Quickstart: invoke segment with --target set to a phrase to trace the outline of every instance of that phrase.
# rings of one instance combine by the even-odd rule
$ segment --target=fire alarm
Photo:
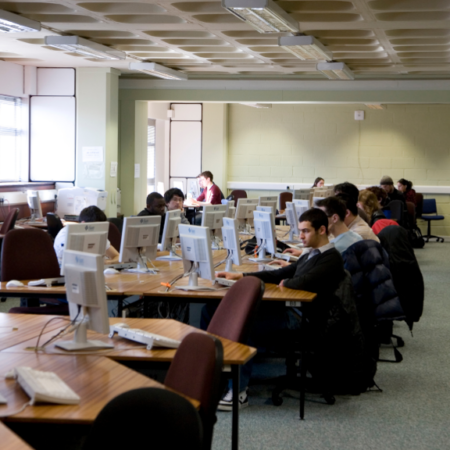
[[[364,118],[364,111],[355,111],[354,114],[354,119],[357,120],[364,120],[365,116]]]

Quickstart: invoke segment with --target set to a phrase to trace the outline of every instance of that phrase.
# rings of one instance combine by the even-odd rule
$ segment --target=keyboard
[[[120,270],[133,269],[137,267],[137,263],[118,263],[116,264],[109,264],[105,265],[105,269],[110,268],[112,268],[116,270]]]
[[[280,259],[281,259],[285,260],[289,262],[293,262],[298,261],[299,258],[289,253],[275,253],[275,255],[274,256]]]
[[[56,278],[51,278],[36,280],[30,281],[28,282],[28,286],[44,286],[48,287],[57,286],[61,286],[65,285],[65,278],[63,277],[58,277]]]
[[[67,221],[78,222],[79,218],[79,215],[64,215],[63,217],[65,221]]]
[[[215,278],[215,282],[216,282],[221,285],[230,287],[234,285],[236,282],[236,280],[231,280],[224,278]]]
[[[39,402],[62,404],[78,404],[81,398],[54,373],[35,370],[28,367],[15,367],[15,377],[22,388],[31,399],[31,404]]]
[[[110,332],[109,337],[111,338],[117,333],[121,337],[143,344],[147,345],[147,350],[150,350],[154,347],[178,348],[181,343],[181,341],[173,339],[143,330],[134,328],[130,328],[127,324],[123,323],[118,323],[110,326]]]

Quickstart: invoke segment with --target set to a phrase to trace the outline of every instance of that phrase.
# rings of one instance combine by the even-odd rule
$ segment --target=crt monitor
[[[104,267],[103,256],[99,254],[94,254],[70,250],[65,250],[64,267],[67,299],[69,304],[70,318],[75,328],[75,335],[73,341],[61,341],[55,345],[68,351],[111,348],[114,347],[99,340],[87,340],[87,329],[103,334],[109,335],[109,321],[104,276],[103,271]]]
[[[266,252],[272,254],[272,255],[276,253],[276,243],[275,232],[271,222],[273,222],[272,213],[263,211],[254,211],[254,223],[255,235],[257,239],[258,249],[258,256],[255,258],[250,258],[251,261],[258,262],[265,262],[270,261],[273,259],[266,256]]]
[[[253,213],[256,209],[260,200],[258,199],[239,198],[236,208],[236,213],[235,218],[238,222],[239,230],[244,232],[244,234],[251,234],[250,231],[251,226],[253,223]]]
[[[155,216],[149,216],[127,217],[124,220],[120,250],[119,261],[122,263],[128,263],[132,262],[137,263],[138,269],[129,269],[133,271],[156,274],[156,271],[148,269],[146,260],[150,261],[156,258],[157,249],[161,222],[161,216],[157,215]]]
[[[221,238],[221,230],[223,222],[223,218],[226,217],[227,205],[207,205],[203,207],[201,227],[208,227],[210,231],[212,241],[213,249],[219,249],[219,245]]]
[[[71,250],[101,255],[102,259],[106,252],[107,243],[109,228],[109,222],[90,222],[88,223],[70,224],[65,227],[67,231],[61,268],[61,275],[64,275],[64,263],[66,252],[67,250]]]
[[[242,264],[240,245],[238,231],[237,221],[234,219],[224,217],[223,220],[222,234],[223,238],[223,246],[227,251],[226,266],[225,271],[230,272],[234,272],[233,268],[233,264],[239,266]]]
[[[41,218],[43,217],[41,204],[39,194],[39,192],[35,190],[28,190],[27,193],[27,201],[31,214],[32,219]]]
[[[198,285],[198,277],[215,282],[215,274],[214,270],[211,246],[210,233],[209,228],[199,226],[183,225],[179,225],[181,247],[183,260],[184,274],[189,276],[189,285],[179,287],[179,289],[192,290],[204,290],[205,288]]]
[[[175,248],[176,244],[176,240],[179,235],[179,226],[181,222],[181,209],[175,209],[177,210],[167,211],[165,215],[165,221],[162,235],[161,246],[161,251],[168,251],[171,253],[166,256],[160,256],[155,259],[157,260],[176,261],[180,261],[183,259],[176,254]]]

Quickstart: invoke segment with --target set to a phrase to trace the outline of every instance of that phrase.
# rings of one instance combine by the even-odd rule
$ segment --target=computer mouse
[[[17,280],[9,280],[11,281],[7,282],[6,287],[20,287],[25,285],[21,282]]]
[[[130,328],[130,326],[128,324],[124,323],[116,323],[118,324],[114,324],[114,326],[122,328]]]
[[[119,271],[113,268],[108,268],[104,270],[104,274],[118,274],[119,272]]]

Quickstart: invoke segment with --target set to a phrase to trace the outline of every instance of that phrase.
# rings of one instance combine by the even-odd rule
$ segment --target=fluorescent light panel
[[[290,15],[271,0],[222,0],[222,6],[237,17],[251,26],[261,33],[277,33],[284,32],[299,33],[299,24]]]
[[[0,10],[0,32],[35,32],[41,30],[41,26],[39,22],[34,21],[27,18],[4,10]]]
[[[49,46],[70,52],[73,52],[88,57],[104,60],[122,60],[126,59],[126,53],[114,49],[97,43],[77,36],[45,36],[45,44]]]
[[[169,80],[187,80],[187,74],[171,69],[159,64],[155,63],[148,63],[145,62],[141,63],[130,63],[129,68],[131,70],[135,70],[143,72],[161,78]]]
[[[353,72],[351,71],[345,63],[339,62],[327,62],[325,63],[317,63],[316,69],[321,72],[330,79],[353,80],[354,78]]]
[[[312,36],[283,36],[278,38],[278,45],[295,55],[298,59],[305,60],[328,61],[332,60],[332,52],[328,50],[325,46]]]

